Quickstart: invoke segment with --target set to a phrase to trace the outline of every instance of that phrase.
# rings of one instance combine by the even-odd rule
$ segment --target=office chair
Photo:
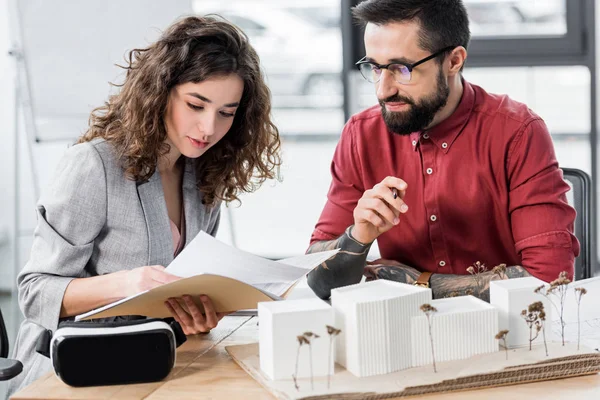
[[[0,309],[0,381],[10,380],[16,376],[22,371],[23,367],[21,362],[17,360],[7,359],[9,350],[8,337],[6,328],[2,314]]]
[[[593,238],[591,205],[592,201],[591,184],[591,179],[588,174],[578,169],[562,168],[564,179],[569,183],[572,188],[571,195],[567,194],[570,203],[575,209],[577,213],[574,226],[574,232],[580,243],[580,254],[575,261],[575,281],[592,277],[592,258],[594,253],[592,251]]]

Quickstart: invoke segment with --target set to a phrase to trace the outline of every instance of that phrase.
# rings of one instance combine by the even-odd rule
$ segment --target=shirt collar
[[[463,93],[460,101],[454,112],[447,118],[435,126],[427,130],[410,133],[410,139],[413,144],[413,150],[416,151],[418,142],[423,139],[429,139],[445,153],[449,151],[453,143],[467,124],[475,103],[475,93],[473,88],[468,82],[462,79],[463,89]]]

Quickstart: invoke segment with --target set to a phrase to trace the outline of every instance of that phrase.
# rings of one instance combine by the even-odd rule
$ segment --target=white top
[[[263,302],[259,303],[259,308],[263,308],[273,314],[295,312],[301,312],[322,310],[331,309],[330,305],[324,301],[318,298],[311,298],[309,299],[288,300],[271,302]]]
[[[473,296],[463,296],[448,298],[433,300],[430,304],[437,309],[436,316],[447,314],[467,313],[470,312],[486,310],[495,309],[492,305]]]
[[[336,297],[340,297],[349,303],[357,303],[386,300],[410,295],[429,290],[421,287],[387,280],[380,279],[372,281],[348,286],[332,290],[332,297],[334,292]]]
[[[489,283],[492,285],[496,285],[501,288],[507,290],[521,290],[530,289],[532,290],[546,283],[538,278],[532,277],[525,277],[523,278],[519,278],[504,280],[494,280]]]

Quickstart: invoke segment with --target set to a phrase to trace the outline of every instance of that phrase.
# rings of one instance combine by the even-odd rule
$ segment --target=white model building
[[[526,310],[530,304],[540,301],[544,304],[544,310],[546,314],[547,328],[546,330],[547,340],[551,340],[552,330],[548,329],[552,320],[553,307],[550,301],[543,296],[533,291],[541,285],[549,286],[539,279],[534,277],[526,277],[514,279],[493,281],[490,282],[490,303],[498,309],[499,315],[499,330],[510,330],[506,337],[506,343],[509,348],[529,345],[529,329],[521,314],[522,310]]]
[[[492,305],[473,296],[456,297],[433,300],[430,304],[438,310],[431,315],[433,344],[436,362],[464,359],[474,355],[494,352],[498,351],[498,341],[494,338],[498,332],[498,312]],[[412,349],[412,366],[416,367],[433,363],[428,320],[423,312],[418,316],[412,317],[412,340],[410,348]]]
[[[343,366],[354,375],[360,377],[384,374],[411,367],[411,332],[410,325],[411,317],[418,315],[422,304],[432,302],[431,290],[411,285],[385,280],[375,280],[332,290],[331,300],[335,315],[335,327],[342,330],[336,341],[336,362]]]
[[[269,302],[262,302],[258,304],[259,329],[259,353],[261,370],[272,380],[287,379],[292,379],[295,370],[299,344],[297,337],[307,332],[312,332],[320,336],[319,338],[310,338],[311,342],[310,347],[306,344],[300,346],[297,378],[311,377],[310,352],[312,353],[312,365],[313,377],[326,376],[333,367],[333,355],[329,358],[330,344],[330,338],[327,332],[326,325],[335,326],[333,312],[330,305],[318,298],[312,299],[292,300]]]

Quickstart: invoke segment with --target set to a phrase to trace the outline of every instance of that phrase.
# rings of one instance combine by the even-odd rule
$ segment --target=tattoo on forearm
[[[329,298],[332,289],[360,282],[364,272],[368,279],[385,279],[410,284],[415,283],[421,271],[393,260],[391,265],[382,264],[370,265],[365,267],[367,254],[370,248],[370,244],[365,245],[355,240],[350,234],[352,225],[339,238],[329,241],[316,242],[308,249],[308,253],[312,253],[340,248],[341,250],[334,256],[317,267],[308,274],[308,284],[318,296],[324,299]],[[491,280],[510,279],[531,276],[527,270],[521,266],[506,267],[506,271],[501,276],[490,271],[482,272],[475,276],[467,275],[433,274],[430,280],[433,298],[441,298],[465,295],[473,295],[485,301],[490,302],[489,286]]]
[[[309,273],[307,279],[309,285],[316,294],[321,298],[326,299],[330,297],[332,289],[360,282],[362,277],[367,255],[370,248],[371,244],[364,244],[357,241],[350,235],[351,225],[339,238],[329,241],[316,242],[308,249],[308,253],[312,253],[340,248],[340,251],[332,257],[318,266]]]
[[[334,249],[339,248],[339,245],[341,237],[338,238],[330,241],[322,241],[316,242],[312,245],[308,249],[307,253],[314,253],[318,252],[334,250]]]
[[[398,266],[400,265],[375,265],[367,267],[367,268],[372,270],[374,276],[378,279],[385,279],[408,284],[413,284],[417,279],[420,273],[420,272],[408,266],[404,265]]]
[[[430,280],[430,284],[432,289],[432,294],[434,298],[438,298],[453,297],[457,295],[464,295],[471,294],[479,298],[488,302],[490,301],[489,289],[491,280],[500,280],[499,276],[490,271],[479,274],[480,286],[471,275],[455,275],[433,274]],[[521,266],[506,267],[505,279],[510,279],[531,276],[527,270]]]

